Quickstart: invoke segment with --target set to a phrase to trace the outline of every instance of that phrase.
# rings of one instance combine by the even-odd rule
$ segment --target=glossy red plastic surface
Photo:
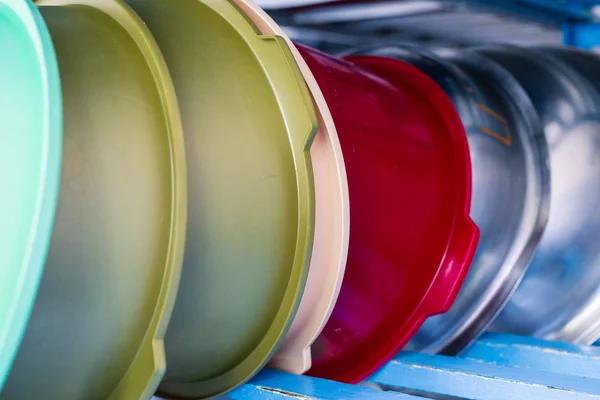
[[[304,47],[298,46],[322,89],[336,124],[346,165],[350,199],[350,238],[348,262],[339,298],[329,322],[313,347],[313,367],[307,374],[345,382],[358,382],[370,375],[397,353],[408,341],[427,317],[448,310],[471,264],[480,232],[469,217],[471,193],[471,168],[466,136],[459,118],[449,99],[437,85],[417,69],[400,61],[375,56],[356,56],[344,61]]]

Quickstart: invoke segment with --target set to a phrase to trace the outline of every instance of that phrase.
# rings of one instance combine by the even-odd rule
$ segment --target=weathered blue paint
[[[507,367],[455,357],[440,356],[412,353],[402,353],[368,380],[374,383],[392,387],[424,392],[434,394],[481,400],[514,400],[533,399],[556,400],[583,400],[600,399],[600,380],[583,377],[541,371]]]
[[[478,400],[587,400],[600,399],[600,348],[583,346],[501,334],[486,334],[459,357],[451,357],[410,353],[402,353],[368,380],[373,383],[414,393]],[[382,400],[416,400],[416,397],[391,391],[385,392],[360,386],[343,384],[305,376],[299,376],[271,370],[264,370],[249,383],[234,391],[224,398],[238,400],[299,400],[303,399],[322,400],[344,399],[353,400],[363,399]]]
[[[546,341],[539,339],[509,335],[487,333],[469,348],[464,351],[460,356],[469,360],[485,362],[509,367],[535,369],[535,370],[600,379],[600,348],[583,346],[553,341]]]
[[[290,374],[272,370],[264,370],[249,383],[244,385],[231,393],[225,398],[236,400],[302,400],[306,399],[331,400],[345,399],[350,400],[417,400],[419,398],[395,392],[386,392],[364,387],[339,383],[311,377]]]
[[[600,23],[596,22],[568,22],[562,25],[563,41],[564,44],[590,50],[600,47]]]

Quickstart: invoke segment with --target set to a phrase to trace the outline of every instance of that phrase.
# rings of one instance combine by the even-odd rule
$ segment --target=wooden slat
[[[488,333],[482,337],[473,345],[462,353],[461,357],[470,360],[480,361],[509,367],[535,369],[535,370],[600,379],[600,347],[591,347],[518,336]]]
[[[250,382],[237,389],[226,396],[227,399],[240,400],[302,400],[306,399],[317,400],[336,400],[340,399],[351,400],[419,400],[412,396],[394,392],[385,392],[361,386],[344,384],[311,377],[290,374],[273,370],[264,370]]]
[[[487,400],[514,400],[533,399],[556,400],[583,400],[600,399],[600,380],[583,377],[519,368],[513,368],[464,359],[456,357],[437,356],[413,353],[402,353],[370,378],[371,382],[386,386],[424,392],[439,395],[451,396],[468,399]]]

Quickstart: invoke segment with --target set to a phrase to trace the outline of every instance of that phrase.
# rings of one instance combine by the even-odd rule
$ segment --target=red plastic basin
[[[355,56],[341,60],[302,46],[298,46],[325,95],[338,131],[347,170],[350,200],[350,234],[349,253],[345,276],[335,309],[324,330],[313,347],[313,365],[307,374],[349,383],[362,381],[395,355],[411,338],[427,317],[447,310],[456,296],[471,263],[479,236],[478,229],[469,217],[471,193],[471,167],[466,135],[454,107],[440,88],[419,70],[401,61],[376,56]]]

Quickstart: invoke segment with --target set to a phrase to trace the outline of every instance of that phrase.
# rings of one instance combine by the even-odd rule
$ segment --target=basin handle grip
[[[425,313],[430,316],[446,312],[451,306],[461,288],[473,260],[476,250],[480,235],[479,229],[470,217],[466,216],[456,224],[448,247],[444,256],[443,266],[438,272],[429,290],[425,301],[426,305],[424,309]]]

